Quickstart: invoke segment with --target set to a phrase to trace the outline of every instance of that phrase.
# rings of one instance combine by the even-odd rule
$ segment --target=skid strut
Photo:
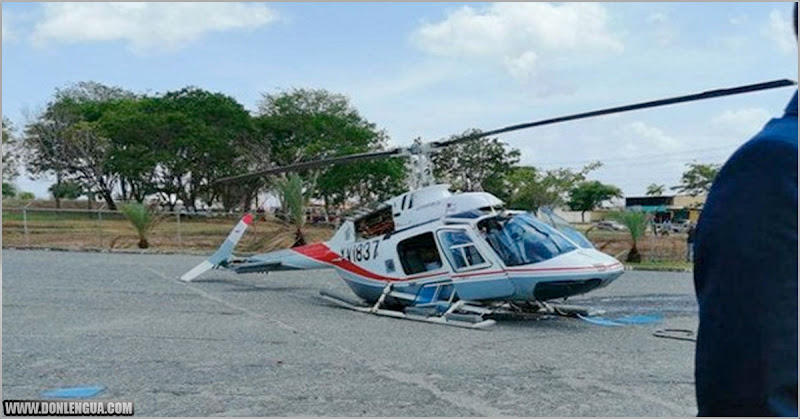
[[[604,310],[598,310],[587,307],[536,301],[537,302],[513,303],[503,303],[492,308],[490,317],[496,319],[523,320],[536,319],[540,319],[547,316],[560,316],[567,317],[590,316],[603,314]]]
[[[483,329],[493,326],[496,322],[490,319],[484,319],[483,316],[492,312],[482,307],[471,305],[464,301],[455,302],[442,314],[432,313],[427,315],[422,311],[417,313],[407,307],[404,311],[381,308],[386,297],[392,295],[391,288],[388,284],[378,301],[372,306],[366,304],[362,301],[356,301],[352,299],[327,290],[320,290],[320,294],[323,298],[344,308],[360,312],[401,319],[424,322],[457,327],[476,329]],[[465,314],[457,312],[465,312]]]

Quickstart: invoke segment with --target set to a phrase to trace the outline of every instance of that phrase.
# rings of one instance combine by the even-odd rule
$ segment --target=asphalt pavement
[[[3,250],[2,255],[2,399],[39,399],[43,390],[97,384],[105,388],[99,399],[134,401],[136,414],[148,416],[607,416],[688,416],[696,414],[693,378],[694,342],[653,337],[654,330],[666,328],[695,329],[698,321],[690,273],[628,272],[608,287],[568,301],[605,310],[606,319],[638,314],[662,316],[659,323],[614,327],[592,324],[579,319],[556,317],[524,321],[503,321],[486,332],[379,317],[334,307],[317,296],[322,287],[348,292],[333,271],[288,272],[240,275],[213,270],[188,285],[175,279],[203,259],[195,256],[121,254]]]

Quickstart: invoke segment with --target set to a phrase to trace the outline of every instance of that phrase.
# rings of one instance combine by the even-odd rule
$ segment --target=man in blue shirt
[[[700,322],[696,351],[695,372],[698,407],[700,416],[798,416],[798,223],[798,146],[797,95],[796,91],[783,116],[770,121],[761,132],[735,152],[720,171],[711,189],[696,231],[694,280],[699,306]],[[795,33],[797,29],[797,9],[795,4]]]

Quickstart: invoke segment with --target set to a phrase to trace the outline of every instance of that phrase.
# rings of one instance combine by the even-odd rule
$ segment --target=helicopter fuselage
[[[359,229],[353,221],[345,221],[331,241],[298,247],[282,252],[281,259],[284,266],[300,269],[334,268],[356,295],[368,302],[376,301],[390,282],[395,292],[407,296],[398,303],[418,304],[457,299],[476,301],[542,301],[573,296],[607,285],[623,273],[623,265],[614,258],[595,249],[585,239],[581,244],[527,212],[501,210],[502,202],[488,193],[445,194],[447,184],[430,187],[436,199],[426,199],[424,192],[416,195],[417,204],[409,208],[389,202],[395,220],[400,221],[385,232],[373,230],[368,235],[369,226]],[[410,197],[401,196],[393,200],[408,203]]]

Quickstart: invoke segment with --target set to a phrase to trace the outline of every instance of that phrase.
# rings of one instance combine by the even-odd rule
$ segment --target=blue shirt
[[[761,132],[735,152],[721,169],[711,189],[696,231],[694,280],[699,306],[700,321],[695,360],[695,373],[698,407],[700,416],[797,416],[798,343],[798,153],[797,92],[782,117],[771,120]]]

